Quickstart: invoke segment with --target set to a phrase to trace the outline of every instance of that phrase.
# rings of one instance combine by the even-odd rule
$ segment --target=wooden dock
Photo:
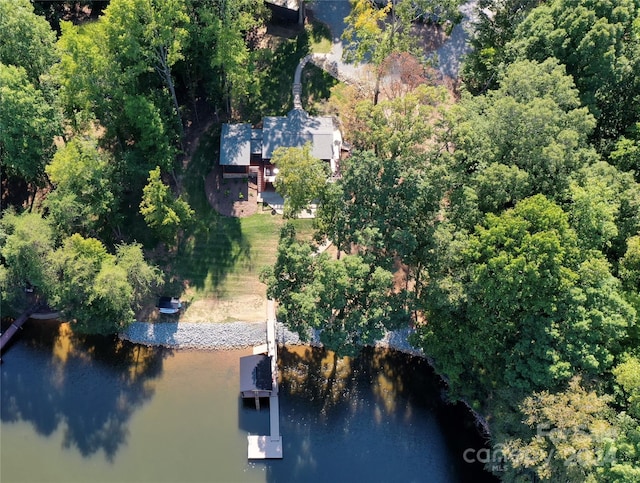
[[[279,427],[279,407],[278,390],[276,329],[275,304],[273,300],[268,300],[267,307],[267,343],[254,347],[254,354],[266,352],[271,358],[272,392],[269,397],[270,419],[270,435],[248,435],[248,459],[279,459],[283,458],[283,449],[282,438]]]
[[[0,337],[0,351],[2,351],[5,346],[28,319],[40,308],[40,304],[36,304],[28,309],[24,312],[16,319],[14,321]]]

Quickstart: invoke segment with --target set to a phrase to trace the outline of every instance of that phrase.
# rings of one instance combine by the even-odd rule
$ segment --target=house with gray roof
[[[342,136],[333,117],[323,117],[309,116],[303,109],[296,107],[285,116],[271,116],[262,118],[262,128],[254,128],[249,123],[223,124],[220,145],[220,157],[219,162],[222,168],[224,178],[255,177],[257,182],[259,192],[263,192],[274,182],[276,171],[271,159],[275,150],[280,147],[301,147],[310,142],[313,156],[330,164],[332,174],[336,175],[342,147]]]

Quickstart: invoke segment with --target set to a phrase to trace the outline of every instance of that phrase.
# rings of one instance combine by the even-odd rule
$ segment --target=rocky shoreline
[[[239,322],[217,323],[169,322],[156,323],[146,322],[135,322],[118,335],[121,339],[144,345],[150,345],[181,349],[218,350],[242,348],[263,344],[266,340],[266,322]],[[411,346],[408,341],[408,337],[412,332],[411,328],[390,332],[375,346],[394,349],[416,356],[425,357],[422,351]],[[278,342],[285,345],[302,345],[307,343],[300,340],[299,334],[289,331],[281,322],[276,325]],[[314,336],[309,344],[315,346],[321,346],[317,336]]]

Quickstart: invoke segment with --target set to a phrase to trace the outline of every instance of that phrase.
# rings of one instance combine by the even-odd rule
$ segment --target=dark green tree
[[[57,43],[57,49],[60,60],[52,69],[52,75],[60,86],[58,93],[58,101],[62,108],[66,119],[75,130],[82,132],[91,128],[93,122],[109,130],[109,137],[118,130],[114,127],[122,112],[121,98],[124,88],[120,76],[114,73],[121,71],[106,47],[106,37],[100,21],[85,25],[81,28],[69,22],[61,22],[61,34]]]
[[[244,104],[247,96],[260,96],[261,83],[257,73],[256,57],[258,53],[252,45],[256,30],[264,25],[264,20],[269,16],[265,3],[257,0],[212,0],[208,1],[188,0],[188,7],[191,20],[189,27],[190,33],[190,41],[185,54],[189,58],[190,68],[188,74],[196,89],[199,83],[204,86],[210,98],[221,101],[228,113]]]
[[[178,127],[182,130],[182,124],[172,69],[175,63],[183,59],[183,49],[188,40],[188,32],[187,28],[189,21],[184,0],[169,0],[165,1],[147,0],[113,0],[105,11],[102,22],[109,50],[123,70],[124,76],[134,81],[149,71],[155,71],[171,98],[174,114],[178,120]]]
[[[41,76],[45,75],[56,60],[55,43],[55,33],[44,18],[35,14],[33,4],[28,0],[0,0],[0,63],[24,68],[29,82],[36,87],[41,88]]]
[[[108,152],[99,149],[95,140],[76,138],[58,149],[51,162],[45,169],[54,189],[45,199],[45,206],[49,211],[49,216],[57,228],[58,233],[69,235],[77,232],[87,235],[96,235],[104,230],[113,214],[118,187],[112,182],[114,171],[114,161]]]
[[[483,93],[498,86],[498,74],[501,64],[507,63],[508,55],[506,46],[513,39],[517,27],[526,17],[530,10],[541,4],[540,0],[503,0],[499,2],[492,0],[478,0],[477,18],[471,37],[470,42],[472,49],[466,56],[462,67],[461,76],[467,89],[475,95]]]
[[[640,122],[638,122],[629,129],[627,135],[623,135],[617,140],[613,150],[609,155],[609,159],[611,163],[623,171],[628,171],[634,174],[636,181],[640,182]]]
[[[401,270],[405,288],[416,294],[420,292],[423,282],[423,269],[432,249],[432,238],[446,184],[447,175],[444,169],[436,163],[427,164],[423,158],[411,156],[385,159],[376,156],[371,152],[355,152],[341,164],[342,178],[328,186],[317,213],[316,224],[319,235],[332,241],[340,251],[359,254],[366,262],[393,272]]]
[[[29,81],[25,68],[0,63],[0,162],[7,171],[38,187],[44,185],[44,167],[53,153],[55,135],[59,133],[60,127],[57,112],[45,98],[42,92]]]
[[[124,270],[116,270],[113,258],[99,240],[92,238],[86,239],[76,234],[64,240],[63,245],[50,255],[50,261],[56,277],[51,280],[54,287],[51,303],[62,312],[63,316],[72,322],[74,329],[80,332],[91,332],[104,333],[115,332],[124,327],[133,320],[133,312],[127,303],[132,295],[131,288],[126,285],[126,275]],[[113,291],[109,292],[110,281]]]
[[[61,85],[60,102],[73,129],[78,133],[97,132],[101,135],[100,143],[113,151],[117,159],[124,161],[118,165],[117,176],[119,184],[126,190],[138,190],[150,169],[157,165],[171,171],[182,124],[178,115],[177,102],[167,84],[173,78],[167,71],[180,57],[180,42],[184,36],[182,30],[176,26],[177,46],[156,45],[156,34],[164,38],[166,32],[148,32],[158,20],[151,21],[145,17],[150,12],[140,10],[135,13],[130,12],[112,23],[108,23],[109,16],[102,17],[99,21],[80,27],[62,22],[62,34],[58,42],[61,61],[54,69],[55,78]],[[109,4],[113,15],[134,5],[118,2]]]
[[[297,241],[293,225],[286,225],[282,230],[276,263],[273,268],[263,272],[262,279],[267,285],[268,296],[278,300],[278,317],[291,329],[299,333],[303,340],[308,340],[313,331],[317,331],[324,346],[341,356],[357,354],[362,346],[373,343],[384,335],[387,329],[394,329],[407,322],[406,313],[399,302],[403,300],[394,290],[393,273],[368,263],[358,255],[349,255],[333,261],[325,254],[316,254],[310,244]]]
[[[640,235],[630,237],[627,241],[627,250],[621,262],[620,277],[630,289],[635,289],[640,292]]]
[[[513,40],[507,47],[514,57],[531,59],[541,62],[550,57],[555,57],[566,66],[568,74],[572,76],[580,93],[581,100],[598,119],[596,139],[615,140],[639,119],[640,105],[640,21],[640,6],[636,0],[556,0],[544,3],[532,10],[524,21],[518,25]]]
[[[452,136],[448,139],[455,146],[451,171],[459,178],[456,184],[460,187],[469,186],[469,177],[477,179],[482,185],[501,184],[502,200],[506,205],[498,206],[493,199],[486,208],[493,210],[500,210],[524,196],[540,193],[562,201],[569,186],[569,177],[573,171],[598,159],[593,149],[589,147],[588,138],[595,124],[593,117],[582,107],[571,79],[553,58],[543,62],[519,61],[506,67],[499,78],[500,88],[481,96],[463,98],[452,120]],[[506,174],[496,169],[496,163],[522,170],[513,173],[515,185],[509,186],[506,179],[487,180],[488,176]]]
[[[487,166],[486,168],[474,174],[469,183],[477,195],[478,205],[479,210],[484,213],[499,213],[505,208],[513,207],[518,201],[524,199],[528,193],[531,193],[530,182],[531,177],[528,172],[516,166],[510,166],[497,162]]]

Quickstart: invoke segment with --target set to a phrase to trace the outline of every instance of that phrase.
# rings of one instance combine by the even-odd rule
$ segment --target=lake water
[[[253,400],[244,402],[239,397],[239,358],[252,350],[210,351],[185,351],[143,347],[111,338],[73,336],[66,325],[30,321],[3,356],[1,387],[0,480],[4,482],[306,482],[367,481],[435,482],[496,481],[480,468],[463,462],[462,454],[466,447],[480,448],[482,444],[463,408],[444,405],[440,400],[441,387],[425,361],[391,351],[367,350],[357,359],[336,360],[330,352],[302,347],[280,350],[280,410],[284,460],[247,461],[247,434],[267,434],[269,429],[268,401],[264,400],[260,412],[255,409]]]

